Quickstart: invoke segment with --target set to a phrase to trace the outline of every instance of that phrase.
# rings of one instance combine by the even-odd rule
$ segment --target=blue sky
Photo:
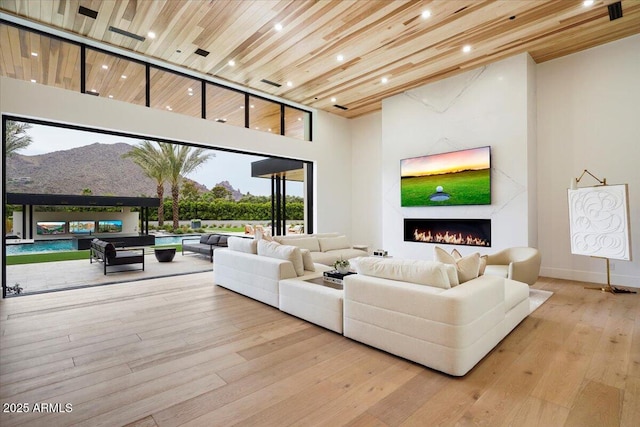
[[[251,162],[264,159],[264,156],[255,156],[212,150],[216,155],[187,177],[204,185],[210,189],[217,183],[223,181],[229,181],[234,188],[238,189],[243,193],[249,192],[254,195],[270,195],[270,179],[251,178]],[[34,139],[30,146],[17,153],[29,156],[70,149],[95,143],[112,144],[123,142],[134,146],[141,140],[104,134],[33,124],[27,133]],[[287,185],[288,194],[303,196],[303,183],[292,182]]]

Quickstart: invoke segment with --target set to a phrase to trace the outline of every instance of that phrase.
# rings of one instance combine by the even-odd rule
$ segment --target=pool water
[[[6,245],[6,255],[17,255],[41,253],[68,251],[74,251],[72,240],[68,239],[58,240],[36,241],[32,244],[28,244]],[[156,237],[155,241],[157,245],[182,244],[182,239],[199,237],[199,235],[180,235],[178,236],[168,236]]]

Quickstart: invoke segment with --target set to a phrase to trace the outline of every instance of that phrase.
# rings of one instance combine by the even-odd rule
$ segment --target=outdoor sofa
[[[208,256],[210,261],[213,262],[213,253],[216,248],[223,247],[227,247],[227,236],[215,233],[211,234],[204,234],[197,238],[188,238],[182,239],[182,255],[184,255],[185,251],[206,255]]]

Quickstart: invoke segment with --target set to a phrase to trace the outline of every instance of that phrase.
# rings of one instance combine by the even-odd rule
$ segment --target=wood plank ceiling
[[[506,0],[490,1],[468,0],[424,1],[406,0],[117,0],[0,0],[1,11],[213,76],[283,98],[350,118],[381,109],[382,98],[526,51],[539,63],[635,34],[640,33],[640,0],[622,0],[623,18],[610,21],[607,6],[615,0],[595,0],[591,6],[584,6],[582,0]],[[145,38],[141,41],[110,31],[111,26]],[[78,13],[81,6],[98,12],[95,19]],[[209,51],[206,57],[195,54],[196,49]],[[263,79],[281,84],[278,88],[265,83]],[[472,49],[467,54],[461,50],[466,44]],[[421,16],[427,10],[431,16]]]

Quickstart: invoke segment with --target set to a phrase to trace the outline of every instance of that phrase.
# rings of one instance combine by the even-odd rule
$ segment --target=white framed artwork
[[[626,183],[619,185],[608,185],[575,189],[568,189],[570,237],[571,241],[571,252],[574,254],[622,260],[631,260],[631,254],[628,201],[628,188]]]

